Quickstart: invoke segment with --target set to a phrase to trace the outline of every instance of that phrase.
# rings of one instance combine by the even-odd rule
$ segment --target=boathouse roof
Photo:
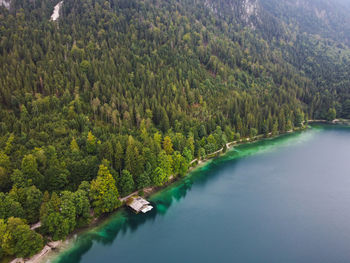
[[[133,196],[135,197],[130,197],[127,202],[127,205],[133,210],[137,213],[141,211],[141,212],[145,213],[149,211],[153,208],[148,201],[143,198],[139,196]]]

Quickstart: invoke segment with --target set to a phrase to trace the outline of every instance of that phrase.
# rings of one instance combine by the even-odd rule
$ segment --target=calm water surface
[[[156,208],[146,215],[135,215],[124,209],[110,218],[106,223],[79,236],[69,249],[60,254],[51,261],[68,263],[125,262],[131,263],[138,262],[258,262],[280,263],[297,262],[350,262],[350,128],[314,126],[311,130],[278,138],[240,146],[223,157],[215,160],[203,167],[196,170],[187,178],[155,195],[151,199]]]

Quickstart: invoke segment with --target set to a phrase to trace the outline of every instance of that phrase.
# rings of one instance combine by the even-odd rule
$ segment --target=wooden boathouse
[[[126,205],[132,209],[135,213],[140,213],[138,212],[146,213],[151,210],[153,209],[153,208],[148,201],[143,198],[139,196],[133,196],[127,199]]]

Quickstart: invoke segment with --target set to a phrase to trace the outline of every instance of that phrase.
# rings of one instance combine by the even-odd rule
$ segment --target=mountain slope
[[[303,8],[308,2],[253,0],[83,0],[65,0],[61,6],[59,18],[55,21],[50,20],[54,7],[60,1],[36,0],[12,0],[9,9],[0,7],[0,199],[0,216],[5,230],[12,234],[13,228],[7,226],[10,217],[23,218],[26,222],[9,222],[15,224],[42,222],[40,233],[55,239],[62,239],[75,228],[88,223],[90,207],[97,213],[113,211],[119,205],[118,192],[123,195],[148,186],[160,186],[166,183],[171,175],[184,176],[192,159],[203,157],[223,147],[227,142],[263,134],[267,136],[285,132],[301,126],[305,119],[345,117],[350,116],[349,77],[350,53],[346,37],[346,26],[336,34],[346,17],[338,8],[326,13],[322,12],[330,4],[315,11],[313,4]],[[3,254],[16,255],[10,244],[3,245]],[[39,237],[36,249],[40,249]],[[26,257],[36,251],[32,249]]]

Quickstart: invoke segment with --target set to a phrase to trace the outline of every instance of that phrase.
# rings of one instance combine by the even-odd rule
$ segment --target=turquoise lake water
[[[316,126],[306,131],[236,147],[224,156],[214,160],[192,172],[189,176],[149,198],[156,208],[146,215],[140,214],[136,215],[124,209],[109,218],[105,223],[78,236],[69,248],[49,261],[63,263],[118,262],[122,263],[147,262],[267,262],[272,263],[309,262],[350,262],[350,128],[330,126]]]

